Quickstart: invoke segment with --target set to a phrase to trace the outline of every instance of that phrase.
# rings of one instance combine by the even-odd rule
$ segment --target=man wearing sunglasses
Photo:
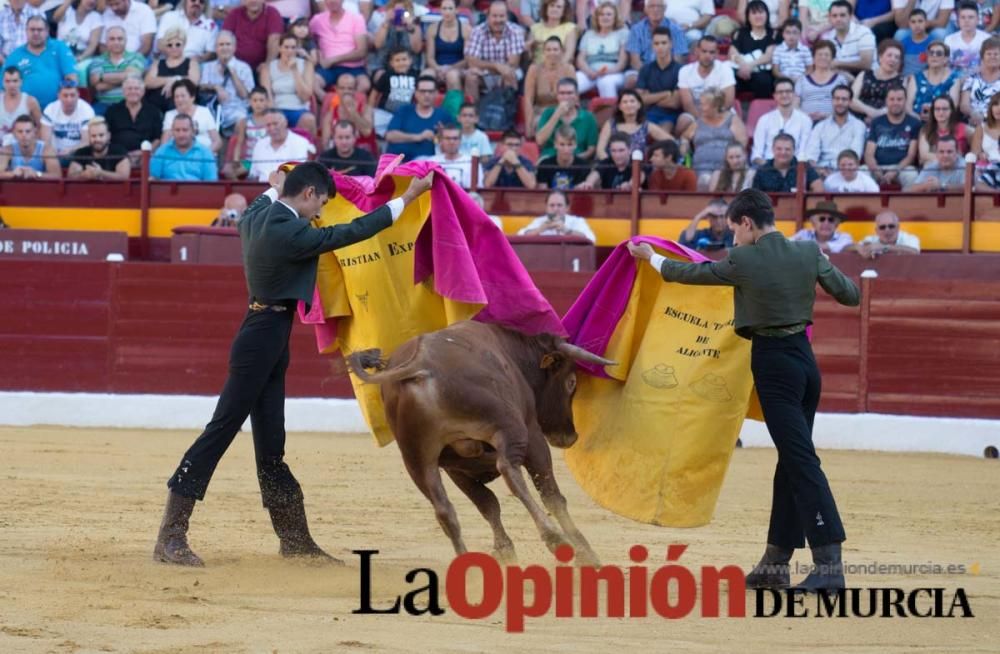
[[[849,233],[837,231],[837,226],[846,216],[840,212],[835,202],[831,201],[820,201],[814,208],[807,210],[806,217],[810,219],[813,228],[804,228],[791,237],[791,241],[815,241],[824,253],[838,253],[844,250],[853,243],[853,239]]]
[[[854,250],[863,258],[873,260],[884,254],[912,255],[920,253],[920,241],[918,237],[900,229],[900,217],[892,211],[886,211],[877,215],[875,219],[875,234],[867,237],[855,246],[848,248]]]

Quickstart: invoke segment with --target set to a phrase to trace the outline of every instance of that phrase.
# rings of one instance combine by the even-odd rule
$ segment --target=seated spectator
[[[324,0],[326,10],[313,16],[309,24],[311,33],[315,36],[320,52],[318,74],[322,76],[326,86],[332,85],[341,74],[349,73],[359,78],[358,92],[367,93],[370,89],[370,81],[367,76],[365,61],[368,51],[369,36],[364,18],[356,11],[346,8],[343,0]]]
[[[465,91],[467,96],[477,101],[483,86],[488,90],[500,85],[516,89],[521,75],[519,60],[525,49],[523,34],[521,28],[509,22],[506,3],[502,0],[491,0],[486,22],[474,28],[466,45],[465,54],[468,67],[465,79]]]
[[[918,138],[918,158],[920,166],[924,166],[935,160],[934,147],[940,137],[949,135],[955,138],[957,144],[959,157],[964,157],[965,153],[969,151],[969,130],[967,125],[961,121],[957,111],[950,97],[943,96],[934,99],[932,103],[931,116],[921,129]]]
[[[231,160],[224,163],[222,174],[227,179],[243,179],[248,175],[252,162],[252,154],[257,142],[267,135],[267,112],[271,108],[269,96],[267,90],[261,87],[254,87],[251,91],[249,97],[250,112],[246,118],[237,122],[232,136],[233,144],[230,149]]]
[[[426,159],[438,163],[448,176],[463,188],[467,190],[472,188],[472,178],[473,162],[471,156],[460,153],[461,129],[457,124],[448,123],[438,129],[438,141],[441,152]],[[484,177],[481,163],[477,166],[477,185],[482,183]]]
[[[580,99],[576,80],[571,77],[558,81],[557,90],[557,99],[559,103],[556,107],[545,109],[540,117],[536,134],[536,141],[541,147],[541,156],[546,157],[555,155],[554,135],[562,126],[568,126],[576,132],[577,154],[582,159],[588,160],[593,159],[598,139],[598,129],[596,119],[592,113],[580,107]]]
[[[797,157],[805,159],[805,149],[813,126],[809,116],[794,107],[794,84],[788,78],[781,78],[774,83],[774,97],[777,107],[761,116],[754,130],[751,160],[756,166],[762,166],[773,156],[770,147],[774,137],[780,134],[787,134],[793,137],[798,146]]]
[[[767,98],[773,95],[774,78],[771,71],[771,63],[775,47],[779,40],[770,25],[770,16],[768,6],[761,0],[751,0],[746,7],[746,24],[735,33],[729,51],[729,59],[735,71],[737,93],[750,93],[755,98]]]
[[[680,28],[685,35],[688,45],[693,45],[704,35],[704,31],[715,16],[716,12],[715,5],[711,0],[672,0],[666,4],[665,16]]]
[[[105,44],[105,52],[93,59],[90,65],[88,75],[90,85],[96,92],[95,114],[104,115],[110,106],[124,100],[123,84],[127,77],[134,76],[141,78],[145,70],[145,58],[136,52],[129,52],[125,50],[126,36],[124,28],[119,26],[106,29],[104,34]],[[145,93],[145,83],[143,87]]]
[[[419,62],[424,47],[423,34],[420,23],[420,16],[426,13],[426,7],[414,4],[412,0],[389,0],[383,7],[373,13],[370,23],[372,27],[372,43],[375,54],[377,65],[383,67],[388,66],[390,53],[400,50],[407,51],[415,62]]]
[[[826,176],[823,181],[823,187],[825,191],[839,193],[880,193],[879,187],[867,172],[859,170],[860,161],[856,152],[850,149],[845,149],[839,154],[837,162],[838,171]]]
[[[15,49],[25,44],[27,39],[26,26],[27,20],[34,16],[45,16],[44,11],[24,0],[9,0],[0,10],[0,63],[4,62]]]
[[[961,110],[964,115],[969,117],[969,122],[974,126],[978,126],[982,121],[990,98],[1000,90],[1000,38],[992,37],[983,42],[980,52],[980,69],[979,73],[967,77],[962,85],[961,100]]]
[[[288,26],[288,32],[297,38],[297,56],[313,65],[314,71],[319,62],[319,53],[318,46],[309,31],[309,16],[294,19]],[[316,100],[321,101],[325,93],[325,83],[319,75],[314,75],[314,81]]]
[[[985,119],[976,129],[972,137],[971,150],[976,156],[979,163],[1000,163],[1000,94],[995,94],[989,101]]]
[[[687,155],[693,146],[691,165],[703,189],[713,172],[719,170],[723,167],[727,149],[734,142],[745,148],[748,141],[745,126],[737,113],[724,109],[725,96],[719,89],[709,88],[702,92],[699,103],[701,106],[699,115],[681,135],[680,144],[681,155]]]
[[[89,143],[87,124],[95,115],[91,106],[84,100],[80,99],[76,83],[72,80],[64,81],[57,100],[49,104],[44,110],[42,119],[43,133],[49,134],[58,157],[64,161],[78,148]]]
[[[577,41],[577,27],[573,21],[573,8],[568,0],[542,0],[540,12],[540,20],[530,25],[526,42],[526,46],[532,54],[532,62],[539,65],[544,57],[544,44],[553,37],[557,37],[563,49],[562,55],[563,62],[571,66],[575,57]]]
[[[912,180],[915,173],[912,169],[917,160],[917,136],[921,127],[920,121],[905,112],[906,98],[905,92],[900,86],[889,89],[886,98],[886,114],[873,120],[866,139],[864,161],[875,181],[881,185],[892,184],[905,185]]]
[[[166,142],[168,138],[168,131],[174,123],[174,117],[178,114],[185,114],[191,118],[195,132],[195,137],[198,142],[214,153],[218,153],[221,147],[221,140],[213,114],[206,107],[194,104],[197,96],[197,88],[190,80],[182,78],[172,85],[172,96],[175,107],[164,115],[162,141]]]
[[[392,154],[404,154],[407,161],[420,157],[430,156],[434,154],[435,131],[439,125],[451,122],[450,116],[443,110],[434,106],[437,90],[436,82],[433,77],[421,77],[416,84],[415,104],[402,106],[388,124],[385,138],[388,145],[386,152]]]
[[[279,39],[284,30],[283,20],[277,9],[261,0],[242,0],[242,6],[230,10],[223,21],[222,29],[227,30],[238,36],[235,58],[247,63],[255,71],[266,61],[276,58],[278,54]]]
[[[631,147],[633,151],[645,152],[647,146],[650,141],[658,141],[672,139],[671,135],[661,127],[647,120],[642,100],[638,93],[633,90],[625,90],[620,93],[617,105],[617,109],[610,120],[602,127],[598,141],[597,150],[598,157],[604,157],[608,141],[613,133],[626,134],[631,138]]]
[[[856,74],[868,70],[872,67],[876,44],[875,37],[871,29],[853,20],[853,7],[848,0],[835,0],[830,5],[828,15],[832,29],[822,34],[821,38],[834,43],[837,49],[833,64],[834,68],[850,75],[852,79]],[[901,37],[897,33],[897,41]]]
[[[425,55],[426,73],[433,73],[439,83],[445,83],[447,90],[462,90],[464,86],[464,76],[466,69],[464,50],[465,44],[471,37],[471,28],[468,21],[459,20],[456,9],[458,0],[442,0],[439,7],[441,21],[429,24],[426,34]]]
[[[316,132],[316,119],[310,108],[314,85],[314,72],[312,64],[297,56],[298,42],[294,35],[287,33],[281,37],[279,44],[279,56],[269,62],[260,69],[260,85],[269,91],[272,101],[272,106],[283,113],[289,125],[306,131],[315,136]]]
[[[129,152],[133,165],[137,165],[140,155],[142,141],[149,141],[155,151],[159,143],[162,130],[163,116],[159,109],[146,103],[144,99],[145,92],[143,80],[135,75],[125,79],[121,86],[124,96],[123,100],[110,106],[105,115],[113,144],[119,145]]]
[[[655,191],[696,191],[698,183],[697,176],[693,170],[683,167],[680,150],[676,142],[672,140],[656,142],[650,149],[649,159],[650,167],[647,171],[646,188]]]
[[[960,191],[964,189],[965,179],[965,166],[959,154],[956,139],[949,134],[938,138],[935,150],[936,160],[927,164],[913,182],[905,190],[914,192],[927,191]]]
[[[724,198],[715,198],[709,201],[708,205],[694,216],[689,224],[681,233],[679,237],[679,244],[700,251],[711,251],[730,248],[734,247],[733,232],[729,229],[726,214],[728,205]],[[709,226],[698,230],[698,226],[706,218]]]
[[[215,43],[216,60],[202,64],[200,90],[214,93],[218,101],[220,109],[220,133],[231,134],[237,122],[247,118],[249,93],[255,87],[253,71],[248,64],[235,58],[236,37],[230,32],[224,30],[219,33]]]
[[[569,126],[562,126],[555,135],[556,155],[539,159],[537,168],[536,183],[536,188],[549,188],[563,190],[572,189],[585,181],[590,170],[588,163],[576,155],[576,133]]]
[[[484,166],[485,174],[484,187],[522,188],[532,189],[536,187],[535,164],[519,152],[523,142],[521,135],[515,130],[508,130],[503,136],[504,151],[500,154],[493,156]]]
[[[548,194],[546,201],[546,214],[537,218],[516,233],[520,235],[531,236],[573,236],[585,238],[592,243],[596,243],[596,237],[584,218],[567,214],[569,203],[565,192],[558,189]]]
[[[617,133],[612,135],[609,141],[608,149],[610,156],[597,162],[593,170],[589,173],[587,179],[577,187],[583,189],[630,190],[633,182],[632,177],[633,169],[631,155],[631,139],[627,134]],[[637,180],[640,185],[642,180]]]
[[[802,23],[796,19],[787,19],[780,28],[780,36],[781,42],[776,47],[773,54],[772,74],[776,78],[785,77],[797,83],[813,65],[813,55],[809,48],[801,42]]]
[[[806,211],[806,217],[810,219],[812,229],[804,228],[795,233],[790,240],[795,241],[815,241],[823,253],[839,253],[852,245],[853,239],[849,233],[837,231],[837,226],[847,217],[840,212],[835,202],[831,201],[819,201],[815,207]]]
[[[207,6],[206,0],[180,0],[176,9],[167,12],[160,18],[156,38],[158,42],[163,43],[172,29],[179,28],[186,36],[183,55],[198,61],[208,59],[215,47],[215,42],[219,32],[218,24],[203,11]]]
[[[340,121],[333,129],[333,147],[320,154],[318,160],[329,169],[346,175],[359,176],[374,176],[376,171],[376,162],[373,156],[369,151],[357,147],[357,131],[355,126],[347,121]]]
[[[557,106],[557,85],[560,80],[574,75],[574,67],[563,60],[563,47],[557,37],[550,37],[543,46],[544,57],[541,63],[532,63],[525,78],[524,94],[522,100],[525,125],[528,138],[533,138],[536,118],[545,108]],[[564,0],[554,0],[559,3]]]
[[[992,35],[978,28],[979,18],[979,10],[976,1],[966,0],[958,4],[957,13],[959,30],[947,36],[944,41],[951,51],[951,67],[962,70],[967,74],[973,74],[978,72],[980,61],[980,49],[983,43]]]
[[[962,78],[961,71],[951,69],[948,64],[948,58],[949,48],[940,41],[933,41],[927,49],[927,59],[929,64],[926,70],[919,71],[907,80],[907,97],[912,99],[911,112],[922,120],[927,121],[930,117],[930,103],[934,98],[944,95],[950,96],[955,104],[959,103]]]
[[[672,58],[672,43],[669,28],[657,27],[653,35],[653,47],[655,54],[655,59],[642,67],[639,73],[636,88],[642,98],[649,120],[670,132],[678,120],[681,105],[678,84],[681,65]]]
[[[55,100],[62,83],[67,80],[78,82],[75,59],[66,44],[58,40],[49,38],[49,29],[46,20],[40,16],[32,16],[26,20],[27,42],[13,51],[6,61],[20,69],[22,76],[22,90],[36,99],[43,108]]]
[[[56,23],[56,38],[69,46],[71,53],[76,58],[78,79],[86,81],[91,58],[97,55],[103,30],[102,14],[96,10],[96,0],[62,0],[61,4],[53,10],[49,23]]]
[[[0,147],[0,179],[59,179],[62,174],[55,148],[38,138],[38,129],[33,119],[28,115],[22,115],[15,119],[13,127],[13,140],[10,144]]]
[[[207,147],[197,141],[194,122],[188,114],[176,114],[172,119],[170,137],[155,151],[150,162],[150,178],[155,179],[177,181],[216,181],[218,177],[216,162],[213,152]]]
[[[626,48],[629,57],[630,73],[641,70],[642,66],[654,60],[655,56],[652,45],[652,38],[654,30],[658,27],[667,27],[672,34],[673,54],[680,62],[686,60],[689,49],[687,38],[683,30],[673,21],[665,16],[666,4],[665,0],[646,0],[644,4],[644,17],[630,26]]]
[[[832,114],[832,90],[839,86],[848,84],[848,78],[836,71],[832,66],[836,48],[831,41],[821,40],[814,43],[812,48],[813,64],[812,70],[797,81],[795,86],[796,106],[805,113],[815,122],[825,119]]]
[[[592,27],[583,34],[576,59],[577,70],[575,74],[579,92],[585,93],[596,87],[598,94],[605,98],[615,98],[624,85],[625,77],[624,72],[628,64],[626,52],[627,33],[624,28],[616,6],[608,1],[599,5],[594,16]]]
[[[487,158],[493,155],[493,147],[485,133],[477,127],[478,119],[478,108],[473,104],[467,103],[460,106],[458,120],[461,127],[461,136],[460,153]]]
[[[148,69],[145,76],[146,98],[148,102],[165,112],[173,108],[172,97],[172,90],[176,82],[182,79],[190,80],[196,88],[201,78],[201,71],[198,61],[184,54],[186,36],[182,28],[174,27],[167,31],[159,44],[160,51],[164,53]]]
[[[829,17],[830,0],[800,0],[798,10],[799,16],[803,26],[802,30],[806,38],[810,42],[815,42],[821,35],[832,27]]]
[[[901,28],[896,32],[894,38],[899,42],[908,35],[908,17],[910,9],[919,8],[924,12],[926,17],[926,26],[930,33],[930,37],[935,40],[942,40],[950,33],[949,23],[952,11],[955,5],[954,0],[915,0],[891,0],[897,26]]]
[[[373,108],[374,128],[376,134],[383,137],[392,118],[401,108],[412,104],[418,78],[413,66],[413,60],[409,50],[398,48],[388,53],[388,67],[375,73],[374,83],[368,99],[368,105]],[[340,88],[340,83],[338,78],[338,91]]]
[[[109,28],[116,27],[122,27],[126,32],[125,51],[134,52],[144,57],[150,56],[154,43],[154,39],[157,29],[157,20],[154,11],[146,4],[137,0],[107,0],[103,15],[104,37],[107,38]]]
[[[247,203],[245,198],[242,194],[236,193],[231,193],[225,197],[223,206],[218,215],[211,224],[212,227],[236,227],[247,207]]]
[[[865,124],[849,112],[853,92],[850,86],[840,85],[832,91],[832,115],[814,125],[810,133],[803,157],[824,176],[829,175],[837,165],[837,161],[843,151],[847,150],[855,152],[856,158],[864,153],[866,129]]]
[[[874,71],[864,71],[855,78],[852,89],[854,94],[851,109],[870,124],[873,119],[885,114],[885,99],[888,88],[904,86],[901,74],[902,54],[902,46],[896,40],[888,40],[880,43],[878,47],[878,68]]]
[[[718,41],[712,37],[703,37],[698,44],[697,61],[683,65],[678,75],[678,86],[682,109],[687,113],[689,121],[700,115],[700,96],[706,88],[714,87],[719,89],[725,97],[724,110],[732,108],[735,97],[735,80],[732,65],[718,60]],[[689,126],[682,115],[676,126],[676,132],[681,133]]]
[[[363,148],[366,142],[372,145],[368,148],[377,152],[374,142],[375,136],[373,107],[366,99],[365,94],[357,92],[358,78],[351,74],[345,73],[339,76],[331,98],[327,104],[326,112],[322,120],[321,143],[328,146],[331,142],[333,128],[339,121],[346,121],[354,125]]]
[[[795,192],[796,188],[797,170],[798,161],[794,155],[795,149],[795,139],[791,135],[782,133],[777,135],[773,140],[772,145],[773,158],[759,169],[753,181],[753,188],[767,192]],[[806,185],[808,191],[817,192],[822,190],[822,181],[813,167],[806,163]]]
[[[930,44],[935,42],[927,31],[926,14],[922,9],[914,9],[909,18],[910,34],[900,41],[903,47],[904,56],[902,72],[903,76],[907,78],[925,69],[925,62],[929,61],[927,57],[927,50]]]
[[[748,162],[744,144],[733,142],[726,147],[724,161],[721,168],[712,173],[708,186],[708,190],[719,193],[735,193],[752,187],[756,173],[755,169],[748,167]]]
[[[259,139],[255,145],[251,156],[252,164],[247,178],[258,181],[267,181],[269,177],[282,163],[292,161],[306,161],[315,151],[313,145],[305,138],[289,130],[285,113],[278,109],[272,108],[267,110],[265,122],[267,129],[267,136]]]
[[[878,214],[875,218],[875,234],[866,237],[852,248],[863,258],[874,260],[880,256],[889,254],[912,255],[920,253],[920,242],[919,238],[900,229],[900,220],[897,214],[891,211],[885,211]]]
[[[28,115],[39,124],[41,120],[41,110],[36,99],[22,91],[22,74],[16,67],[10,66],[3,70],[3,93],[0,102],[0,144],[6,144],[8,135],[12,134],[15,119],[22,115]]]
[[[111,135],[104,117],[93,117],[87,124],[90,144],[76,150],[68,167],[67,178],[74,179],[103,181],[108,180],[121,181],[129,179],[131,172],[131,166],[127,150],[122,146],[111,143]]]

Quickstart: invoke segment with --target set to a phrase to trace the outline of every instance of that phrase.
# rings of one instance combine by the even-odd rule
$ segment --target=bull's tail
[[[346,358],[347,363],[352,372],[365,383],[380,384],[421,379],[428,376],[428,371],[415,364],[416,355],[419,350],[419,343],[414,353],[409,360],[390,368],[388,361],[381,356],[381,350],[376,348],[354,352]],[[366,369],[375,369],[376,373],[369,373]]]

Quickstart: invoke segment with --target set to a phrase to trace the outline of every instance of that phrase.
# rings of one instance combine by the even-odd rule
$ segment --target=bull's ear
[[[558,363],[564,356],[557,352],[551,352],[553,353],[548,353],[543,356],[540,363],[540,368],[545,369],[550,367]]]

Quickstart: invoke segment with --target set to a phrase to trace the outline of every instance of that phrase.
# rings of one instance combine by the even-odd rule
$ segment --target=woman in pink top
[[[335,83],[340,74],[348,73],[358,77],[358,92],[367,92],[371,85],[366,75],[365,60],[368,50],[368,34],[364,18],[360,14],[344,9],[344,0],[325,0],[326,11],[316,15],[310,20],[309,27],[317,42],[319,50],[319,67],[317,71],[322,77],[327,87]]]

